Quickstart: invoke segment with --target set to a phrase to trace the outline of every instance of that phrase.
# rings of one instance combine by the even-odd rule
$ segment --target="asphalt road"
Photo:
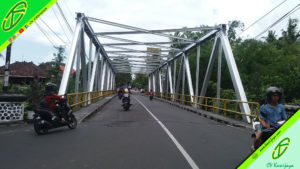
[[[229,168],[234,168],[244,159],[249,155],[252,141],[250,137],[250,131],[243,128],[234,127],[223,124],[207,119],[195,114],[161,102],[156,100],[151,101],[146,97],[138,95],[134,95],[131,99],[133,105],[129,111],[123,111],[121,105],[121,101],[116,97],[99,112],[82,123],[74,130],[70,130],[66,127],[53,130],[48,134],[43,136],[37,136],[34,132],[31,126],[21,126],[12,128],[0,127],[0,169],[113,169],[188,169],[192,168],[209,169],[220,168],[224,169]],[[137,99],[145,106],[143,106],[135,99]]]

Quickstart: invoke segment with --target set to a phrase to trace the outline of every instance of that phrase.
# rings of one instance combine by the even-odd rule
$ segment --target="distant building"
[[[52,67],[48,64],[42,64],[38,66],[36,65],[32,62],[17,62],[10,64],[9,70],[10,68],[9,78],[9,82],[15,84],[30,84],[36,76],[38,78],[40,82],[44,82],[47,80],[48,70],[48,69]],[[3,82],[5,66],[1,66],[0,69],[0,82],[4,83]],[[63,72],[65,67],[62,64],[59,69]],[[72,69],[72,75],[75,74],[76,70]],[[62,73],[59,73],[58,76],[61,77],[62,77]]]
[[[9,77],[9,81],[10,83],[19,84],[24,84],[22,83],[29,84],[32,80],[33,82],[34,77],[36,77],[40,80],[38,81],[45,81],[47,76],[47,71],[34,64],[33,62],[16,62],[12,64],[11,63],[9,68],[10,70]],[[0,69],[0,82],[3,82],[4,74],[5,70],[5,66],[1,66]]]

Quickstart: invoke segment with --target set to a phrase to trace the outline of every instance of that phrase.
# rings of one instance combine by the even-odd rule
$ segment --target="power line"
[[[65,22],[68,27],[69,31],[73,33],[73,31],[71,27],[64,14],[59,4],[58,3],[57,1],[56,3],[55,3],[57,7],[59,10],[59,11],[63,18]]]
[[[63,1],[63,3],[66,7],[69,14],[72,16],[76,13],[72,11],[71,11],[69,7],[65,1],[66,0],[61,0],[62,3]],[[72,13],[73,13],[73,14],[72,15]]]
[[[39,25],[38,21],[33,22],[35,23],[40,30],[46,37],[48,40],[53,46],[53,47],[57,47],[56,46],[53,41],[52,41],[50,37],[47,37],[50,35],[46,35],[48,34],[44,31],[46,30],[42,30],[44,29]]]
[[[239,36],[251,27],[255,24],[261,20],[269,14],[280,6],[288,0],[285,0],[279,4],[264,15],[258,19],[249,26],[244,30],[237,35],[238,36]]]
[[[54,31],[53,30],[42,18],[39,19],[49,28],[51,32],[65,44],[67,43]]]
[[[53,7],[52,10],[61,27],[64,33],[64,34],[68,40],[70,44],[70,42],[71,42],[63,26],[62,25],[62,24],[59,19]]]
[[[256,36],[255,35],[255,39],[256,39],[266,32],[267,31],[279,23],[287,17],[291,15],[291,14],[295,12],[299,9],[300,9],[300,4],[297,5],[291,10],[277,20],[267,28],[259,34]]]

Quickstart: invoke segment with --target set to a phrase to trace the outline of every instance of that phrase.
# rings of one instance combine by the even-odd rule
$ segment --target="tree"
[[[237,38],[237,31],[242,31],[244,28],[244,23],[240,21],[236,20],[232,20],[234,21],[229,21],[228,24],[228,30],[227,32],[229,41],[231,42],[229,43],[232,43],[236,41],[238,42],[241,41],[241,38]]]
[[[248,100],[256,102],[265,97],[265,90],[270,86],[276,86],[282,89],[284,93],[282,101],[288,103],[292,102],[299,103],[300,97],[300,69],[300,41],[299,43],[300,34],[297,30],[297,19],[290,19],[288,24],[286,30],[282,30],[282,34],[277,37],[274,31],[270,31],[264,41],[252,39],[247,39],[243,40],[237,37],[238,31],[243,29],[243,24],[239,21],[235,21],[229,22],[228,36],[230,40],[237,66]],[[213,44],[213,40],[209,40],[201,44],[200,57],[199,89],[201,89],[206,71]],[[232,81],[225,60],[222,62],[221,97],[229,99],[235,98]],[[217,69],[217,62],[215,62],[210,81],[207,89],[206,96],[215,97],[216,93]],[[196,48],[187,53],[190,65],[193,86],[195,84],[196,62]],[[175,36],[197,39],[202,36],[202,32],[187,32],[181,33],[177,32]],[[177,77],[181,57],[179,57],[177,61]],[[180,48],[184,48],[185,45],[177,45],[177,44],[172,47]],[[181,83],[180,81],[179,91],[181,91]],[[186,84],[185,91],[188,91]]]
[[[57,47],[54,47],[57,49],[57,53],[52,54],[55,56],[53,60],[50,63],[49,61],[50,68],[48,70],[48,77],[50,81],[56,84],[59,86],[61,81],[61,77],[60,76],[58,76],[62,74],[62,70],[60,68],[61,65],[64,65],[63,62],[65,58],[64,51],[65,53],[65,49],[61,46]]]
[[[282,38],[289,44],[295,43],[296,41],[300,36],[300,31],[297,32],[297,26],[298,20],[296,19],[292,19],[290,18],[288,22],[287,30],[285,32],[283,29],[282,34]]]
[[[134,80],[132,81],[132,85],[136,87],[142,88],[146,88],[147,87],[148,79],[147,75],[143,74],[136,74],[136,76]]]
[[[127,85],[131,82],[132,78],[130,73],[117,73],[115,79],[116,86],[119,87],[125,85]]]
[[[269,30],[268,33],[267,37],[265,37],[266,41],[269,43],[271,43],[276,42],[277,38],[276,40],[276,32],[271,30]]]

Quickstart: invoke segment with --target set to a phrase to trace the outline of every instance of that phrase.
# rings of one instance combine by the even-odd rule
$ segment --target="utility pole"
[[[5,66],[4,81],[3,91],[5,94],[8,90],[9,80],[9,70],[11,54],[11,50],[12,44],[10,44],[6,49],[6,57]]]

